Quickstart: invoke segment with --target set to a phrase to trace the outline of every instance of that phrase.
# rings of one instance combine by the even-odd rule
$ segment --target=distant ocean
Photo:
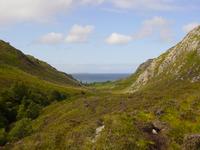
[[[78,80],[84,83],[89,83],[100,82],[113,81],[121,79],[129,76],[131,74],[123,73],[107,74],[90,74],[82,73],[78,74],[79,73],[75,74],[72,74],[73,77]]]

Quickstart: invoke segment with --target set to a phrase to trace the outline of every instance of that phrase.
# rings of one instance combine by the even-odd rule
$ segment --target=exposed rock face
[[[183,150],[199,150],[200,148],[200,134],[195,134],[193,135],[189,135],[184,138]]]
[[[136,72],[142,71],[146,69],[148,67],[150,67],[148,66],[152,63],[153,59],[150,59],[140,65],[137,70]]]
[[[186,62],[185,63],[184,59],[187,55],[188,54],[195,51],[200,58],[200,26],[193,30],[179,43],[175,46],[170,49],[165,53],[159,57],[152,60],[148,61],[140,66],[140,70],[143,69],[137,79],[132,85],[129,90],[129,92],[131,92],[148,83],[151,79],[163,74],[165,77],[165,75],[169,75],[178,76],[180,73]],[[192,81],[192,78],[190,82],[194,82],[199,81],[199,77],[194,76]],[[141,67],[144,65],[145,63],[145,67]],[[190,74],[190,72],[187,73]]]

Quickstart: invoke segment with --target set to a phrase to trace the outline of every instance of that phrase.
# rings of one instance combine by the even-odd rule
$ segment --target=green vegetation
[[[55,90],[51,91],[49,90],[45,91],[41,91],[35,88],[27,86],[25,83],[17,82],[8,89],[4,90],[0,95],[0,111],[1,117],[0,115],[1,121],[2,135],[3,137],[3,131],[6,131],[5,130],[9,132],[8,139],[10,140],[21,138],[25,136],[27,131],[29,133],[28,126],[26,129],[26,124],[25,124],[27,121],[27,125],[31,123],[29,120],[36,119],[39,115],[42,109],[43,108],[48,105],[56,101],[60,101],[66,99],[67,99],[67,97],[65,93],[59,93],[61,92]],[[9,129],[11,124],[13,123],[16,122],[13,128]],[[5,142],[0,142],[3,143]]]
[[[8,139],[11,141],[18,140],[30,134],[31,134],[32,130],[31,124],[31,120],[26,118],[22,119],[21,120],[16,122],[14,126],[11,130],[8,135]]]
[[[65,74],[58,71],[46,63],[36,59],[31,56],[27,56],[18,50],[14,48],[4,41],[0,41],[0,93],[0,146],[5,144],[9,142],[18,140],[28,135],[32,132],[31,121],[39,116],[43,109],[45,107],[53,103],[68,99],[72,96],[77,96],[81,95],[85,91],[77,81],[73,79],[70,75]]]
[[[19,69],[19,70],[34,76],[37,76],[37,78],[55,83],[62,85],[68,85],[79,86],[79,83],[69,75],[58,71],[54,68],[46,63],[35,58],[31,56],[27,56],[21,52],[10,45],[10,44],[0,40],[0,65],[4,65],[3,67],[5,67],[5,65],[10,67],[15,67],[15,69]]]
[[[71,84],[63,82],[53,75],[46,78],[41,78],[45,74],[39,74],[30,72],[25,69],[16,60],[15,65],[3,62],[0,66],[0,89],[2,89],[0,97],[0,145],[3,145],[2,149],[27,150],[41,150],[45,149],[52,150],[58,149],[81,150],[89,150],[93,149],[100,150],[173,150],[190,149],[198,150],[200,143],[200,80],[200,75],[199,73],[200,65],[199,44],[194,44],[199,36],[200,28],[198,28],[195,35],[188,34],[186,41],[180,43],[156,59],[148,61],[140,66],[135,74],[125,79],[115,82],[97,83],[89,85],[80,86],[75,82]],[[31,56],[25,57],[35,63],[36,59]],[[49,68],[48,64],[39,61],[43,67]],[[22,82],[15,82],[18,80]]]

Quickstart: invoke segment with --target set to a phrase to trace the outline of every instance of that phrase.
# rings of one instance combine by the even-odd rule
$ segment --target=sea
[[[113,81],[128,77],[131,74],[125,73],[111,73],[113,74],[109,73],[107,74],[103,73],[97,74],[98,73],[93,74],[89,73],[76,73],[71,75],[73,76],[73,77],[78,80],[82,82],[83,83],[89,83],[102,82]]]

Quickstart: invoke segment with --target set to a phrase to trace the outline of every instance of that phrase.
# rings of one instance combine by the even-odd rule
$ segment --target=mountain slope
[[[30,122],[38,117],[44,108],[53,103],[59,102],[64,100],[68,100],[72,97],[79,97],[86,93],[87,89],[80,85],[80,83],[74,79],[69,75],[58,71],[54,68],[46,63],[35,58],[31,56],[27,56],[4,41],[0,41],[0,149],[7,143],[18,140],[27,135],[31,132],[30,128],[23,126],[26,125],[30,127]]]
[[[168,50],[168,51],[152,61],[149,66],[144,69],[143,70],[135,81],[131,83],[133,84],[129,87],[128,91],[131,92],[149,83],[161,80],[186,80],[192,82],[196,82],[200,81],[200,26],[191,31],[180,43],[179,43],[175,46]]]
[[[27,56],[20,51],[11,46],[10,44],[0,40],[0,67],[4,66],[14,67],[31,75],[36,76],[41,79],[44,80],[55,83],[65,85],[70,85],[75,86],[79,85],[79,83],[69,75],[58,71],[54,68],[46,63],[35,58],[31,56]]]

